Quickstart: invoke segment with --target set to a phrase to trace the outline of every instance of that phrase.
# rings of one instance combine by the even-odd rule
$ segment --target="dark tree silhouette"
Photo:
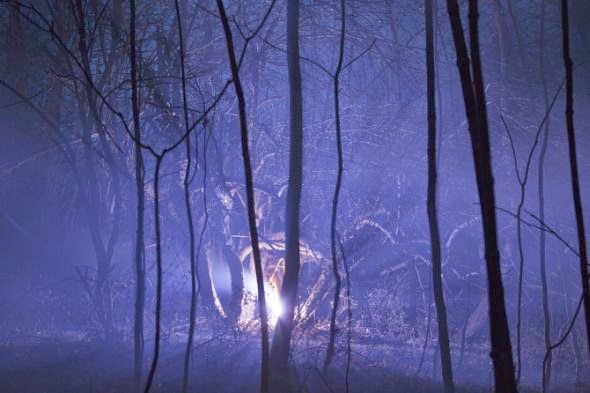
[[[160,173],[161,165],[165,155],[165,152],[160,155],[155,155],[154,180],[154,219],[156,242],[156,287],[154,341],[154,347],[151,364],[149,369],[147,381],[144,389],[144,393],[149,393],[151,389],[157,368],[159,359],[160,347],[161,325],[161,319],[162,279],[162,250],[160,212]]]
[[[445,393],[454,393],[454,386],[446,308],[442,280],[442,271],[441,250],[436,198],[437,194],[437,140],[436,117],[435,82],[434,39],[433,0],[425,0],[426,51],[427,96],[428,116],[428,175],[427,208],[431,245],[432,278],[434,297],[437,312],[438,330],[438,336]]]
[[[237,390],[270,392],[410,390],[450,392],[479,389],[485,381],[498,393],[516,393],[518,389],[573,391],[584,387],[587,353],[588,261],[584,219],[584,161],[580,155],[587,141],[572,112],[588,76],[582,72],[589,36],[582,21],[590,7],[579,2],[538,0],[532,8],[527,0],[485,2],[450,0],[439,10],[436,0],[351,2],[288,0],[273,14],[274,0],[144,2],[137,0],[0,0],[0,75],[0,294],[0,365],[0,384],[10,391],[107,391],[116,385],[132,392]],[[552,135],[558,118],[549,119],[565,85],[563,135]],[[374,35],[380,42],[351,76],[345,71],[375,45],[361,51]],[[437,11],[449,13],[450,26],[437,22]],[[546,113],[540,126],[534,113]],[[550,158],[568,159],[550,166]]]
[[[526,186],[529,178],[533,157],[541,138],[541,134],[547,121],[563,85],[562,83],[557,90],[552,100],[548,105],[545,113],[535,133],[535,138],[532,145],[529,149],[523,172],[521,172],[516,151],[515,143],[508,125],[502,114],[501,119],[508,137],[512,153],[517,181],[519,185],[519,199],[515,216],[517,223],[517,241],[519,257],[519,267],[517,297],[517,319],[516,323],[517,329],[517,359],[518,364],[516,378],[518,383],[522,371],[521,336],[522,314],[523,280],[524,282],[524,256],[522,230],[522,212],[524,207],[526,192]],[[540,272],[543,274],[543,267]]]
[[[140,390],[143,360],[144,342],[143,321],[145,297],[145,259],[144,236],[144,217],[145,205],[144,184],[145,172],[142,149],[140,145],[142,139],[141,134],[139,94],[137,64],[136,29],[136,0],[130,0],[130,23],[129,32],[130,44],[129,55],[131,78],[132,108],[134,137],[139,143],[134,143],[135,165],[135,180],[137,204],[136,211],[136,228],[134,258],[135,270],[135,297],[134,320],[134,377],[136,389]]]
[[[498,246],[495,200],[491,159],[488,123],[481,62],[479,52],[478,15],[478,0],[469,0],[469,34],[471,49],[471,61],[467,49],[461,20],[459,6],[457,0],[447,0],[447,5],[456,53],[457,61],[472,147],[481,211],[484,236],[487,276],[491,345],[491,356],[494,368],[495,389],[497,393],[513,393],[517,391],[509,330],[506,312]]]
[[[565,69],[566,87],[566,109],[565,107],[570,168],[572,185],[572,190],[577,228],[580,268],[583,303],[586,324],[587,344],[590,353],[590,286],[588,270],[588,262],[584,222],[579,181],[576,142],[573,113],[573,65],[570,53],[569,34],[569,25],[568,4],[568,0],[561,0],[561,7],[562,39],[563,59]]]
[[[284,312],[278,316],[272,343],[271,354],[272,368],[272,390],[287,392],[290,388],[288,365],[290,350],[290,345],[294,322],[294,310],[296,301],[300,267],[300,222],[300,208],[303,171],[303,111],[302,86],[299,53],[299,0],[289,0],[287,7],[287,48],[290,106],[290,136],[289,175],[286,207],[285,214],[285,240],[286,244],[285,257],[285,271],[280,296]]]
[[[167,154],[175,150],[208,115],[215,107],[230,85],[231,81],[226,83],[215,98],[189,127],[185,129],[180,138],[158,152],[154,147],[136,138],[124,115],[110,102],[94,80],[90,63],[90,57],[87,45],[86,26],[84,8],[81,0],[76,0],[74,11],[77,15],[76,28],[79,38],[78,47],[81,54],[80,60],[54,28],[53,23],[44,16],[38,9],[31,5],[19,5],[32,13],[40,21],[36,21],[29,17],[29,22],[38,29],[48,34],[75,65],[78,70],[82,73],[86,96],[91,114],[99,133],[103,147],[107,148],[106,133],[106,127],[101,122],[97,106],[98,101],[120,121],[126,134],[134,143],[150,153],[155,160],[154,173],[154,221],[156,244],[156,279],[154,347],[152,360],[143,393],[148,393],[151,389],[159,361],[161,329],[162,273],[162,238],[160,216],[160,199],[160,171],[162,163]],[[99,264],[97,278],[99,282],[96,291],[98,300],[102,302],[102,288],[107,288],[107,297],[111,298],[108,287],[105,283],[110,271],[110,264],[118,231],[114,225],[106,250],[101,240],[97,222],[97,215],[89,206],[85,206],[90,222],[91,236],[94,245],[103,245],[96,248]],[[274,4],[273,2],[261,24],[252,36],[247,39],[240,57],[240,63],[245,54],[248,42],[258,33]],[[108,310],[103,319],[107,338],[110,331],[110,318]],[[115,176],[114,160],[107,159]],[[87,171],[89,166],[88,155],[85,163]],[[88,149],[91,145],[87,140],[85,145]],[[120,215],[117,210],[116,219],[117,223]],[[131,4],[133,15],[135,4]]]
[[[542,290],[543,318],[544,326],[544,341],[546,353],[551,345],[551,316],[549,304],[548,285],[546,266],[546,235],[545,231],[540,231],[539,236],[539,267]],[[548,115],[543,130],[538,165],[538,193],[539,217],[543,222],[545,219],[545,159],[549,141],[550,119]],[[543,98],[546,111],[548,112],[549,102],[545,66],[545,20],[546,0],[541,0],[540,32],[539,42],[540,50],[539,56],[540,70],[540,74],[543,92]],[[550,386],[552,358],[550,353],[547,363],[546,372],[546,377],[544,378],[543,385]]]
[[[217,0],[217,7],[219,11],[225,37],[233,84],[238,101],[242,154],[246,187],[248,221],[254,262],[257,285],[258,302],[260,315],[261,345],[261,377],[260,392],[265,393],[269,391],[269,348],[268,315],[266,304],[262,266],[256,222],[256,216],[252,170],[249,146],[248,123],[246,111],[245,97],[239,74],[239,63],[235,51],[232,33],[222,0]],[[274,5],[273,0],[259,27],[252,35],[245,37],[246,43],[254,37],[263,25]]]
[[[337,175],[332,204],[331,227],[331,247],[332,271],[335,281],[335,285],[331,316],[330,321],[330,333],[329,340],[323,367],[325,373],[326,372],[333,358],[335,347],[335,342],[337,331],[336,320],[340,298],[341,284],[341,279],[338,266],[337,243],[337,224],[338,206],[343,174],[343,161],[340,112],[340,75],[343,69],[344,50],[346,23],[346,15],[345,0],[340,0],[341,15],[340,38],[339,44],[338,61],[333,77],[333,93],[335,117],[337,156]]]
[[[191,352],[194,339],[197,298],[197,276],[195,256],[196,256],[195,233],[190,195],[191,165],[191,150],[190,135],[185,139],[186,155],[186,164],[183,182],[184,199],[188,225],[189,237],[189,258],[191,282],[191,290],[189,320],[189,329],[184,358],[183,371],[183,380],[182,389],[184,393],[188,391]],[[179,43],[179,52],[181,76],[181,87],[184,128],[185,134],[190,129],[186,82],[184,38],[182,20],[179,1],[174,1]]]

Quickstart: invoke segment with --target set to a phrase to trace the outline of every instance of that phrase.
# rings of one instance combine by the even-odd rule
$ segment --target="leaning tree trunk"
[[[572,180],[572,190],[577,228],[581,278],[582,282],[582,293],[586,324],[587,342],[590,352],[590,287],[588,271],[588,261],[585,234],[585,227],[582,208],[577,159],[575,132],[573,114],[573,66],[570,54],[569,41],[569,27],[568,4],[567,0],[561,0],[561,7],[562,36],[563,54],[563,58],[566,76],[566,118],[570,168]]]
[[[260,392],[265,393],[269,391],[269,367],[268,316],[266,304],[263,273],[260,252],[258,234],[256,224],[256,216],[253,181],[249,144],[248,126],[246,112],[245,97],[239,73],[239,67],[235,52],[231,29],[229,23],[222,0],[217,0],[217,5],[223,27],[234,87],[238,101],[242,153],[246,187],[248,221],[256,276],[261,328],[261,379]]]
[[[425,0],[426,48],[427,93],[428,115],[428,176],[427,207],[431,244],[431,253],[434,297],[437,312],[438,332],[441,362],[445,393],[454,393],[454,387],[451,358],[447,317],[442,281],[442,270],[440,236],[438,220],[436,208],[437,164],[436,108],[435,93],[434,35],[433,20],[433,0]]]
[[[286,231],[285,271],[280,295],[284,311],[278,318],[273,339],[271,351],[272,367],[272,391],[289,391],[290,385],[288,370],[288,362],[290,351],[290,344],[294,322],[294,314],[300,267],[300,251],[299,244],[300,230],[299,223],[302,182],[303,141],[302,86],[299,53],[299,0],[289,0],[287,11],[287,47],[290,99],[290,144],[289,167],[289,179],[286,208]]]
[[[140,387],[144,345],[143,320],[145,297],[144,293],[145,289],[145,262],[144,239],[144,214],[145,206],[144,183],[144,167],[142,150],[140,145],[141,141],[140,109],[139,105],[138,84],[136,49],[136,5],[135,0],[130,0],[130,55],[132,104],[134,137],[137,143],[134,143],[135,161],[135,174],[137,203],[136,222],[136,232],[134,258],[136,279],[135,296],[134,325],[134,379],[136,388],[138,391]]]
[[[471,53],[473,65],[470,70],[470,59],[466,44],[457,0],[447,0],[447,4],[457,59],[457,65],[460,77],[472,146],[478,191],[480,203],[485,244],[491,343],[491,356],[494,368],[495,387],[496,393],[512,393],[517,392],[511,343],[506,311],[498,247],[497,227],[495,209],[495,200],[491,159],[489,133],[481,61],[479,55],[478,16],[478,0],[469,0],[469,26]]]

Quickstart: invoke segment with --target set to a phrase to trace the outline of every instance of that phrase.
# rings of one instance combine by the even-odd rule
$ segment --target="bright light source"
[[[256,318],[254,311],[256,308],[257,287],[255,275],[251,272],[245,272],[244,275],[245,290],[248,298],[253,299],[245,304],[242,310],[241,320],[244,326],[248,326],[252,318]],[[274,327],[278,319],[284,313],[284,308],[279,296],[279,292],[269,282],[265,282],[265,295],[269,326]]]
[[[278,291],[276,291],[274,287],[270,285],[265,285],[266,299],[267,306],[268,310],[270,324],[274,326],[276,323],[278,318],[282,315],[283,311],[283,307]]]
[[[282,315],[283,310],[283,306],[278,295],[276,292],[272,294],[271,294],[269,298],[269,302],[270,314],[278,316]]]

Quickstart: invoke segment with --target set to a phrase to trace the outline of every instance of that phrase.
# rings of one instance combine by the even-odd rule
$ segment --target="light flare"
[[[265,289],[267,308],[268,308],[269,322],[272,326],[275,326],[278,319],[282,314],[284,310],[278,291],[271,285],[265,283]]]

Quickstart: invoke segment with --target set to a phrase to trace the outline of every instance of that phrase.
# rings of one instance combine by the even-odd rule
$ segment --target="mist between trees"
[[[507,392],[587,392],[590,388],[590,296],[586,240],[590,163],[590,3],[576,0],[418,0],[223,0],[71,0],[17,1],[0,1],[0,384],[2,392]]]

